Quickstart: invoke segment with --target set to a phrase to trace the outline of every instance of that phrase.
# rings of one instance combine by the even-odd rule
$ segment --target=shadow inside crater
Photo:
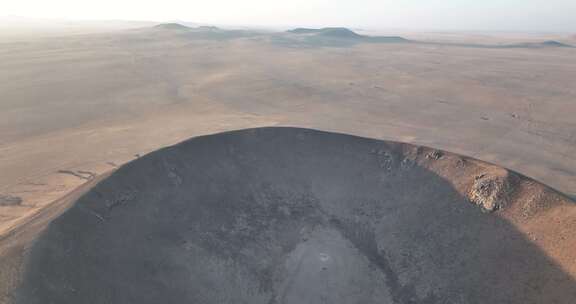
[[[260,128],[199,137],[142,157],[122,167],[80,199],[71,209],[54,221],[34,245],[27,260],[24,278],[17,291],[16,303],[264,303],[340,303],[344,304],[359,303],[571,303],[576,297],[576,282],[512,225],[498,216],[483,213],[458,193],[449,182],[405,157],[403,145],[345,135],[295,128]]]

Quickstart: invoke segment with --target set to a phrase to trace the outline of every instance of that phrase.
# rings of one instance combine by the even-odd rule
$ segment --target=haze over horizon
[[[572,32],[576,30],[576,21],[571,14],[576,10],[576,1],[568,0],[532,0],[528,3],[520,0],[488,0],[484,1],[460,0],[407,0],[402,2],[391,0],[361,0],[355,1],[303,0],[281,1],[249,0],[240,2],[236,1],[216,0],[210,2],[173,0],[146,2],[131,0],[116,1],[110,0],[93,1],[81,0],[55,0],[51,1],[21,0],[4,3],[1,16],[17,16],[33,18],[47,18],[85,20],[117,20],[152,21],[161,22],[179,20],[204,23],[262,26],[341,26],[377,29],[391,28],[441,30],[528,31]]]

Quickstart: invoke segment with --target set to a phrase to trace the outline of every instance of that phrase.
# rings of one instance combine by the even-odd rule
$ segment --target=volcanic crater
[[[315,303],[459,303],[567,303],[576,298],[576,284],[565,264],[574,257],[569,245],[558,249],[552,245],[556,237],[575,238],[565,233],[553,233],[555,222],[544,228],[548,214],[559,211],[568,217],[574,210],[573,203],[561,194],[522,175],[481,161],[430,148],[300,128],[273,127],[243,130],[199,137],[145,155],[119,168],[75,201],[69,209],[55,219],[22,250],[21,259],[2,257],[0,266],[13,265],[12,277],[0,274],[0,280],[14,280],[5,298],[8,303],[215,303]]]

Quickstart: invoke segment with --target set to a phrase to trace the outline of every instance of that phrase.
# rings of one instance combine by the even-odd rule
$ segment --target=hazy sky
[[[122,19],[164,21],[169,20],[181,20],[206,23],[247,25],[314,26],[343,26],[373,28],[488,30],[572,31],[576,31],[576,0],[285,0],[279,1],[265,0],[118,0],[0,0],[0,15],[13,15],[31,17],[48,17],[82,19]]]

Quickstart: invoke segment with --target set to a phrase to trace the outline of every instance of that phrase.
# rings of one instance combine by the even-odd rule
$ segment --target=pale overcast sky
[[[576,0],[284,0],[280,1],[266,0],[186,0],[17,0],[0,0],[0,15],[9,15],[31,17],[86,19],[117,19],[163,21],[172,20],[182,20],[194,22],[224,24],[275,26],[342,26],[380,29],[391,28],[420,29],[473,30],[550,31],[576,31]]]

